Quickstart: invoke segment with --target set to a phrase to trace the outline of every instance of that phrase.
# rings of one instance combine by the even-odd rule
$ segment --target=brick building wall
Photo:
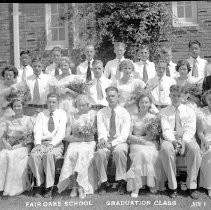
[[[175,28],[177,30],[175,42],[173,44],[173,60],[176,62],[181,59],[188,58],[189,56],[188,42],[191,40],[195,40],[196,39],[201,42],[202,45],[201,50],[201,57],[203,57],[208,60],[211,61],[211,1],[197,1],[197,21],[199,25],[200,26],[194,27],[195,26],[189,27]]]

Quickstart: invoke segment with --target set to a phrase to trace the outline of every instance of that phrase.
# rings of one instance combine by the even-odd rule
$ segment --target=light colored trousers
[[[196,189],[197,187],[197,178],[199,170],[201,163],[201,155],[199,146],[196,141],[192,141],[192,142],[186,144],[185,147],[185,155],[187,166],[187,175],[186,184],[188,189]],[[173,190],[177,188],[176,171],[176,157],[174,148],[172,143],[168,141],[163,141],[161,145],[160,156],[161,159],[164,172],[167,177],[168,181],[168,187]]]
[[[110,154],[112,153],[116,168],[116,172],[115,179],[117,181],[126,179],[126,172],[127,162],[128,144],[126,143],[121,143],[111,148],[110,150],[106,148],[100,149],[97,150],[95,154],[95,160],[98,173],[98,176],[100,183],[106,182],[107,180],[107,167]]]
[[[45,183],[46,188],[52,187],[54,185],[55,177],[55,160],[62,156],[63,150],[63,146],[62,144],[52,149],[54,150],[50,151],[52,152],[45,153],[37,152],[33,149],[30,154],[28,163],[32,171],[33,175],[36,179],[36,182],[37,186],[41,186],[44,182],[44,174],[45,172],[46,185]],[[44,147],[45,147],[45,145],[41,145]]]

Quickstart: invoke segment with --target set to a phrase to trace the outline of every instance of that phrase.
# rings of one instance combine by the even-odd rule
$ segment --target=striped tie
[[[34,104],[39,104],[40,102],[41,97],[40,96],[39,88],[38,77],[36,77],[36,80],[34,86],[33,94],[33,98]]]
[[[50,132],[54,131],[55,127],[54,125],[54,121],[52,115],[53,117],[53,112],[50,112],[50,115],[48,123],[48,128],[49,132]]]

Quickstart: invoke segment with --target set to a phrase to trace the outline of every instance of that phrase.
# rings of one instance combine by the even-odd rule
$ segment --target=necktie
[[[119,80],[121,76],[121,72],[119,70],[119,65],[121,61],[120,60],[119,58],[116,71],[116,80]]]
[[[113,108],[111,111],[110,126],[109,133],[110,137],[114,137],[114,136],[116,133],[116,123],[115,122],[116,114]]]
[[[175,112],[175,130],[178,135],[180,135],[182,131],[182,128],[181,121],[179,113],[180,113],[178,109],[178,107]]]
[[[88,65],[86,77],[86,81],[89,82],[92,78],[91,72],[90,61],[88,61]]]
[[[146,62],[144,62],[143,73],[143,80],[146,84],[148,80],[148,75],[147,71]]]
[[[48,128],[49,132],[50,132],[54,131],[55,127],[54,125],[54,121],[52,115],[53,117],[53,113],[51,112],[50,111],[50,115],[48,123]]]
[[[55,68],[55,75],[53,76],[58,76],[59,74],[59,69],[57,65]]]
[[[193,63],[192,72],[192,76],[197,77],[198,77],[198,68],[196,63],[196,59],[194,59]]]
[[[36,77],[36,80],[34,85],[33,96],[33,100],[35,104],[39,104],[40,102],[40,94],[39,90],[38,77]]]
[[[166,76],[170,77],[171,76],[170,71],[170,64],[168,62],[166,70]]]
[[[97,92],[97,98],[98,100],[102,100],[103,98],[103,93],[101,83],[101,82],[98,78],[96,86]]]
[[[161,105],[161,91],[163,91],[163,86],[161,82],[161,78],[160,77],[158,82],[159,94],[159,102]]]
[[[26,67],[24,65],[23,70],[22,77],[22,81],[25,81],[26,77]]]

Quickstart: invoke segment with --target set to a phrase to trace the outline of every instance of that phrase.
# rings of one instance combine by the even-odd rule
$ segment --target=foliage
[[[157,56],[159,48],[163,41],[171,42],[173,38],[172,31],[172,17],[170,9],[167,2],[118,2],[114,3],[91,3],[77,4],[77,14],[74,16],[77,20],[77,26],[79,27],[79,31],[78,35],[80,40],[75,48],[83,48],[86,44],[91,42],[95,44],[98,51],[98,55],[101,55],[102,60],[105,55],[109,59],[115,55],[112,52],[113,42],[120,41],[126,43],[128,47],[126,56],[132,59],[136,59],[136,52],[141,43],[149,44],[150,49],[150,53],[153,59]]]

